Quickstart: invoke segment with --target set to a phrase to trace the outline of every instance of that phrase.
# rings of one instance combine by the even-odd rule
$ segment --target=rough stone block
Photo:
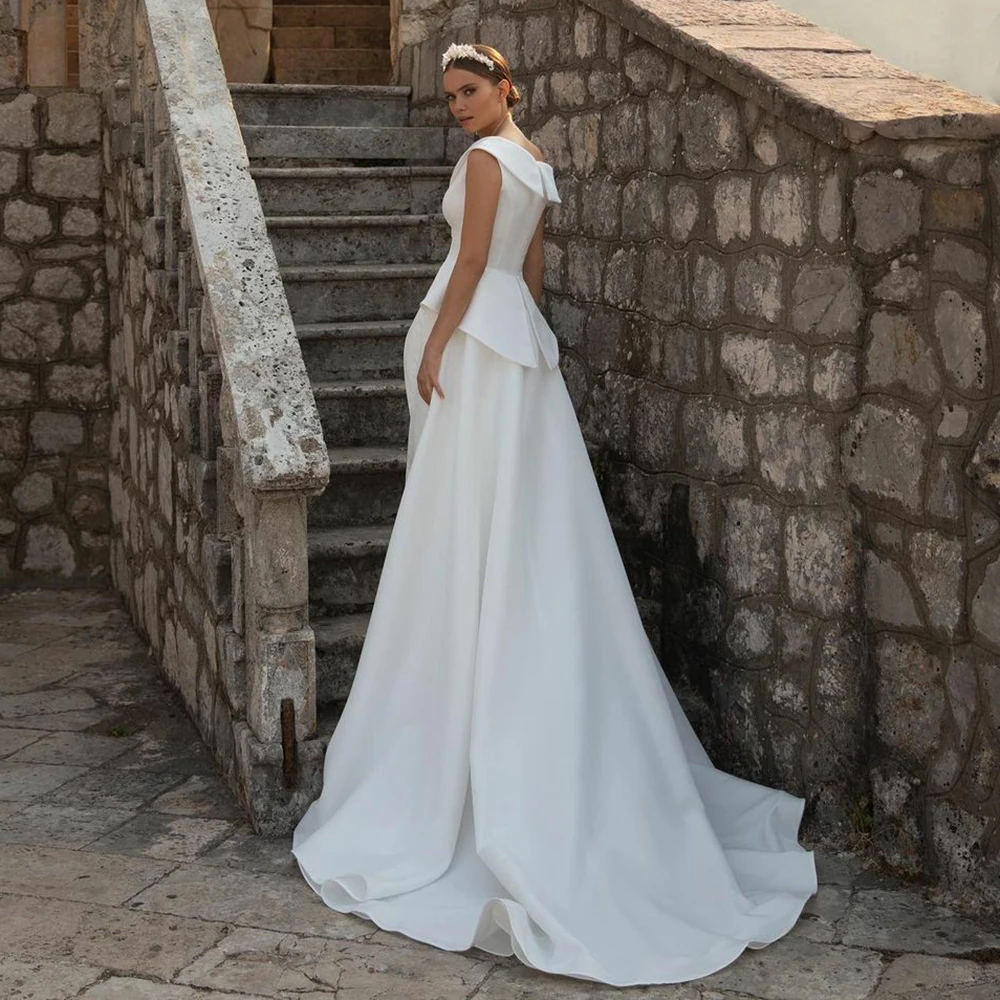
[[[861,249],[874,254],[883,254],[900,248],[919,235],[921,228],[921,188],[912,181],[889,174],[873,171],[863,175],[855,181],[852,197],[852,203],[856,219],[855,242]]]
[[[86,295],[86,288],[79,272],[73,267],[55,267],[39,268],[34,274],[31,285],[31,294],[44,299],[69,300],[80,300]]]
[[[863,311],[863,297],[859,281],[850,264],[830,263],[809,263],[801,266],[792,290],[792,328],[814,343],[829,342],[856,343]]]
[[[923,401],[933,400],[940,394],[942,381],[934,351],[919,329],[917,318],[911,314],[876,312],[871,320],[869,340],[864,359],[864,388],[897,391]]]
[[[797,250],[804,248],[811,242],[812,234],[813,201],[810,187],[806,178],[791,170],[779,170],[768,175],[761,186],[759,213],[760,225],[763,235],[790,249]]]
[[[921,629],[922,625],[910,585],[897,565],[888,560],[881,559],[876,553],[868,552],[865,561],[865,608],[871,618],[884,624],[907,629]]]
[[[957,280],[969,286],[978,287],[985,285],[989,267],[989,257],[980,245],[964,243],[952,238],[938,238],[934,243],[931,258],[931,270],[934,275],[941,278]]]
[[[836,450],[833,427],[807,410],[795,408],[783,410],[760,410],[756,415],[755,438],[761,473],[766,481],[781,492],[795,492],[816,498],[834,483],[836,468]]]
[[[995,647],[1000,647],[1000,557],[988,563],[981,582],[977,586],[971,608],[971,621],[975,635]]]
[[[642,168],[646,154],[645,111],[642,103],[625,100],[610,106],[602,113],[601,130],[601,152],[604,165],[612,174],[619,175],[627,174]]]
[[[84,439],[84,428],[82,418],[76,414],[47,411],[37,411],[31,415],[29,430],[30,443],[33,449],[46,454],[63,454],[75,451],[82,446]]]
[[[878,498],[895,501],[911,512],[918,512],[922,507],[921,486],[925,476],[925,450],[929,435],[925,422],[916,412],[905,407],[891,408],[875,403],[863,403],[854,417],[845,425],[841,447],[842,466],[848,481],[863,492]]]
[[[25,551],[21,566],[23,572],[57,575],[64,577],[72,576],[76,568],[76,555],[72,544],[65,530],[55,525],[45,524],[32,524],[27,528],[26,536]]]
[[[893,261],[886,273],[873,288],[872,295],[879,302],[898,305],[913,305],[926,299],[928,287],[928,279],[924,271],[912,265],[903,266],[898,259]]]
[[[746,469],[749,459],[746,437],[746,418],[741,410],[710,399],[693,398],[683,406],[681,420],[685,468],[714,480],[725,480],[738,475]]]
[[[721,90],[698,93],[689,92],[682,96],[679,107],[679,132],[683,141],[683,156],[686,166],[696,174],[719,172],[740,167],[746,159],[746,142],[735,97],[728,92]]]
[[[761,252],[741,256],[736,269],[733,297],[735,310],[747,319],[775,323],[781,319],[783,302],[782,261],[777,255]]]
[[[28,93],[21,93],[11,99],[0,102],[0,135],[5,146],[19,148],[34,148],[38,142],[37,119],[37,111],[38,99],[36,95]]]
[[[817,510],[797,511],[788,515],[785,526],[784,547],[788,593],[793,606],[827,617],[847,611],[853,606],[856,559],[853,533],[848,516],[838,511]]]
[[[55,231],[50,209],[46,206],[18,199],[7,202],[3,212],[3,238],[18,244],[29,245],[42,241]]]
[[[877,734],[885,745],[908,755],[918,761],[923,761],[939,741],[944,708],[943,672],[940,659],[919,642],[883,633],[876,639],[875,658],[877,673]]]
[[[793,398],[805,394],[807,357],[794,343],[778,341],[771,337],[745,333],[728,333],[723,335],[720,347],[720,363],[737,395],[747,400],[762,399]]]
[[[819,404],[834,409],[842,409],[852,404],[858,395],[857,356],[852,350],[840,348],[833,348],[828,351],[815,354],[811,365],[810,389]]]
[[[638,386],[635,396],[632,419],[633,453],[635,462],[646,471],[666,471],[672,468],[676,444],[676,423],[681,395],[673,390],[645,381]]]
[[[97,235],[101,230],[101,218],[96,211],[78,206],[71,206],[63,213],[62,222],[62,235],[73,238],[87,238]]]
[[[108,373],[104,365],[58,364],[51,369],[45,381],[45,392],[50,401],[61,405],[88,407],[107,403],[109,384]]]
[[[34,374],[32,372],[13,369],[0,369],[0,407],[22,407],[35,401],[37,394]]]
[[[704,253],[698,253],[694,256],[691,271],[691,318],[697,324],[710,327],[717,325],[727,312],[727,298],[728,278],[724,263],[717,258]]]
[[[98,302],[89,302],[73,314],[71,322],[71,342],[75,354],[82,357],[103,356],[107,334],[107,318],[104,308]]]
[[[679,243],[685,243],[691,236],[697,225],[701,209],[698,186],[683,179],[670,179],[667,183],[667,223],[671,237]]]
[[[31,182],[33,190],[40,195],[67,200],[86,199],[99,199],[102,194],[102,165],[99,153],[88,154],[68,153],[40,153],[34,157],[31,167]]]
[[[752,179],[748,176],[728,174],[718,179],[715,185],[712,200],[713,221],[716,241],[720,247],[727,247],[734,242],[748,242],[752,235]]]
[[[15,505],[20,512],[30,516],[39,514],[51,508],[55,498],[55,489],[52,477],[42,472],[33,472],[21,479],[14,488],[11,495]]]
[[[69,91],[50,95],[47,100],[48,121],[46,127],[46,137],[49,141],[58,145],[76,146],[99,142],[101,138],[101,109],[98,95],[80,91]]]
[[[779,517],[773,505],[742,495],[726,497],[723,502],[724,518],[722,540],[722,555],[727,583],[733,596],[754,596],[777,592],[779,587],[781,526]]]
[[[950,381],[960,390],[982,391],[986,388],[990,369],[985,318],[982,309],[956,291],[948,289],[942,292],[937,300],[934,315],[934,330]]]
[[[21,300],[4,305],[0,324],[0,357],[15,361],[40,362],[50,361],[57,357],[65,339],[65,331],[58,307],[51,303]]]
[[[935,184],[931,185],[928,202],[928,216],[927,223],[930,229],[979,234],[982,229],[986,208],[984,194],[977,190],[964,189]]]

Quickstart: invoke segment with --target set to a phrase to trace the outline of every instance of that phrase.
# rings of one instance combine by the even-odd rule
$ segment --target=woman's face
[[[445,72],[443,78],[445,91],[450,111],[466,132],[477,132],[480,127],[493,124],[501,115],[505,96],[500,95],[506,80],[494,85],[491,81],[469,71],[453,66]]]

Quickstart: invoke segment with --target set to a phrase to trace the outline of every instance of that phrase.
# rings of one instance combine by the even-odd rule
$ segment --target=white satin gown
[[[558,362],[558,345],[520,273],[539,216],[559,198],[551,168],[510,140],[486,136],[469,147],[489,151],[501,164],[502,186],[487,269],[444,353],[439,377],[446,398],[422,402],[414,381],[424,347],[456,258],[463,214],[466,153],[456,163],[442,209],[453,233],[451,249],[408,330],[403,365],[411,417],[407,476],[353,688],[326,752],[323,792],[295,829],[293,850],[304,876],[327,905],[444,949],[480,948],[546,971],[622,986],[686,981],[706,975],[788,932],[817,886],[814,859],[796,840],[804,801],[714,769],[665,679],[638,613]]]

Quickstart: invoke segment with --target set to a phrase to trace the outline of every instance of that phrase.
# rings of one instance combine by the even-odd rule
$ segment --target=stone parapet
[[[329,459],[289,308],[205,5],[173,0],[136,0],[124,60],[132,79],[106,91],[105,154],[112,328],[112,567],[114,579],[133,616],[259,829],[275,832],[296,819],[303,795],[314,788],[316,710],[315,645],[307,608],[306,496],[323,491],[329,474]]]

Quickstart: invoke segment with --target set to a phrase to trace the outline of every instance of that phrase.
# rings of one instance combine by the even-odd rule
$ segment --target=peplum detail
[[[551,166],[535,159],[529,152],[510,140],[490,135],[474,142],[457,161],[441,207],[451,229],[451,248],[420,305],[438,313],[457,258],[464,210],[465,176],[468,153],[477,148],[493,154],[501,167],[502,185],[487,265],[457,328],[507,359],[526,367],[539,367],[542,358],[549,369],[555,368],[559,360],[558,342],[523,277],[523,263],[538,222],[547,205],[561,203]]]

